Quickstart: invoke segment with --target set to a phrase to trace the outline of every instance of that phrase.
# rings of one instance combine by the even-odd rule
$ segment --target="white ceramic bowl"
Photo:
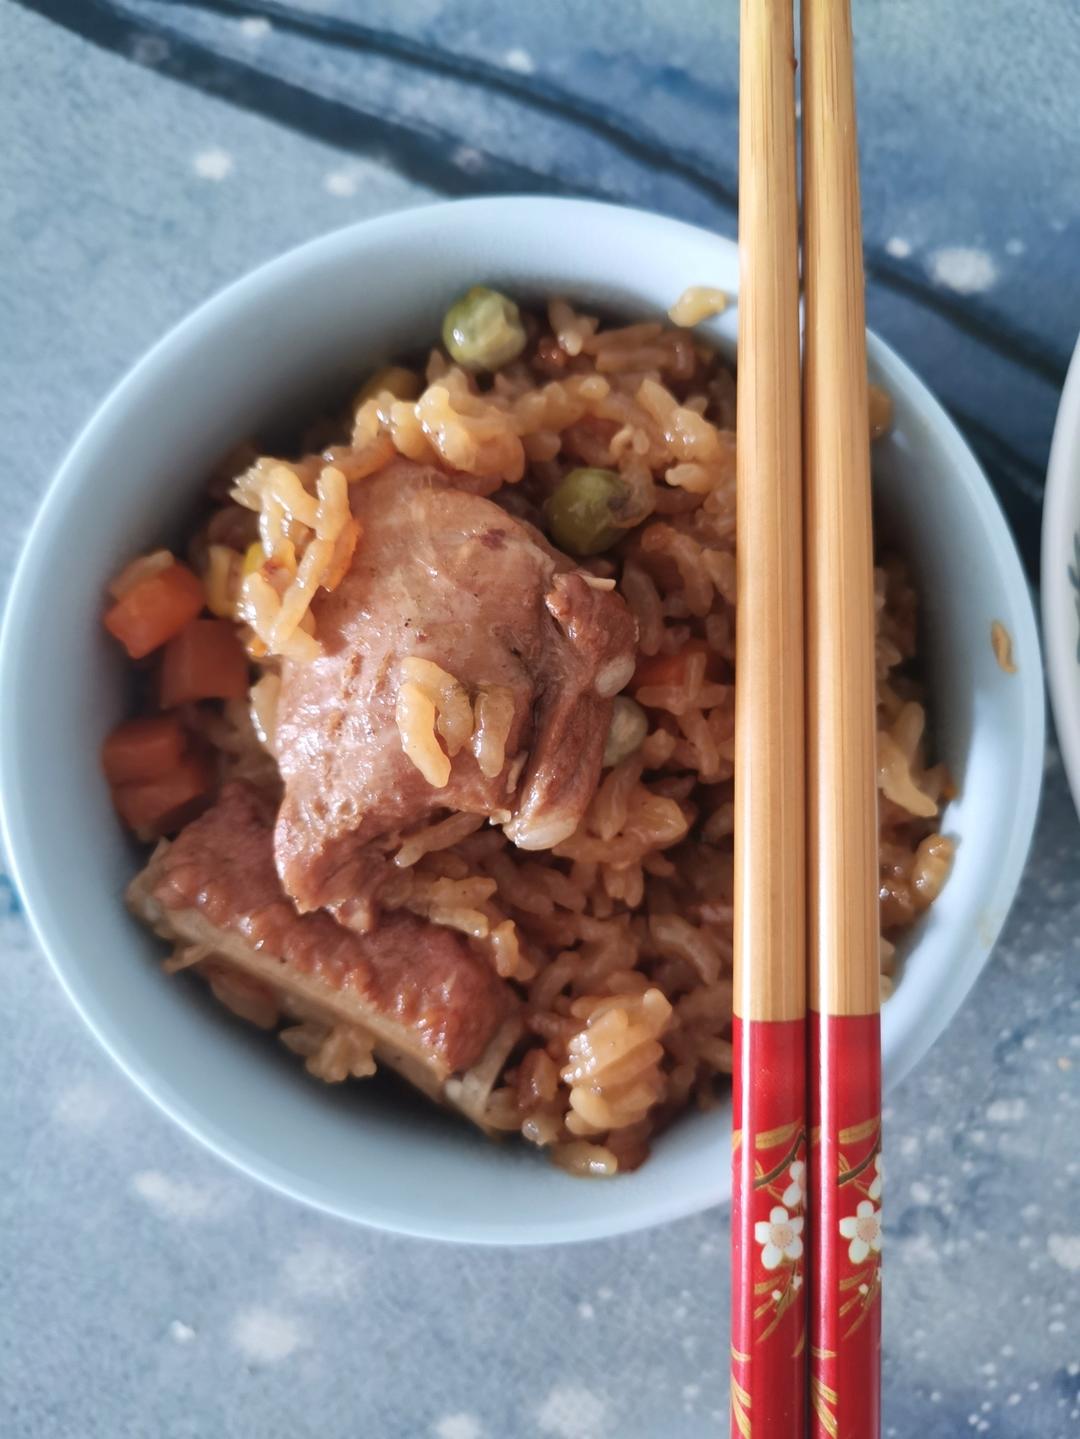
[[[538,1243],[608,1235],[696,1212],[729,1196],[728,1112],[690,1116],[664,1137],[642,1170],[606,1183],[571,1179],[521,1144],[494,1147],[448,1117],[363,1084],[328,1089],[309,1080],[280,1047],[220,1013],[199,985],[161,974],[159,944],[126,915],[120,895],[138,860],[115,822],[97,760],[101,738],[124,710],[123,667],[99,624],[103,584],[131,554],[178,535],[213,460],[284,407],[316,403],[328,388],[436,335],[447,301],[478,280],[527,297],[558,293],[624,313],[659,315],[692,282],[737,289],[737,247],[702,231],[652,215],[574,201],[499,198],[409,211],[332,234],[268,264],[207,303],[152,350],[103,404],[61,468],[30,536],[11,593],[0,653],[0,775],[5,831],[16,876],[39,941],[86,1022],[135,1082],[186,1129],[232,1163],[289,1194],[338,1214],[405,1233],[488,1243]],[[877,452],[876,483],[882,533],[910,556],[921,589],[937,746],[960,785],[943,825],[959,842],[954,871],[944,893],[913,934],[901,984],[883,1016],[886,1079],[893,1084],[917,1062],[955,1013],[984,964],[1015,893],[1032,832],[1042,766],[1043,704],[1038,644],[1027,586],[1003,517],[973,457],[940,407],[903,363],[877,340],[871,342],[873,376],[893,393],[897,428]],[[997,618],[1012,634],[1020,672],[1008,678],[993,661],[989,626]],[[716,340],[732,349],[736,319],[732,311],[711,326]]]
[[[1050,456],[1044,502],[1041,563],[1041,595],[1047,671],[1057,733],[1075,804],[1080,814],[1080,344],[1078,340],[1059,405]]]

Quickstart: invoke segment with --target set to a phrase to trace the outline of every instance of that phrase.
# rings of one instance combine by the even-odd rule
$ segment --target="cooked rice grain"
[[[736,582],[734,384],[730,370],[687,331],[649,322],[611,329],[557,298],[533,325],[532,347],[483,385],[434,349],[423,379],[366,388],[353,407],[346,441],[298,460],[256,459],[231,484],[232,503],[211,522],[201,568],[212,611],[242,621],[249,652],[268,664],[277,653],[304,660],[320,653],[311,607],[317,593],[337,586],[364,539],[351,515],[348,491],[399,455],[454,471],[459,484],[488,495],[534,517],[569,469],[582,464],[616,470],[626,484],[625,533],[612,550],[590,562],[589,583],[617,588],[639,623],[639,663],[661,657],[666,668],[627,687],[647,716],[646,736],[604,775],[582,824],[551,851],[525,854],[479,816],[438,812],[421,829],[394,837],[386,901],[461,932],[524,997],[527,1034],[491,1095],[485,1121],[494,1129],[521,1134],[575,1174],[610,1175],[643,1162],[652,1135],[688,1105],[708,1105],[731,1068],[732,857]],[[909,671],[916,649],[915,596],[901,565],[889,559],[875,571],[881,812],[880,888],[883,987],[893,984],[894,940],[936,898],[949,873],[954,844],[936,828],[949,781],[942,767],[927,765],[921,689]],[[451,674],[418,656],[401,658],[396,716],[404,750],[432,786],[440,789],[466,749],[488,779],[505,772],[511,796],[528,753],[506,754],[514,719],[513,696],[493,685],[470,692]],[[252,693],[251,720],[235,715],[211,740],[228,765],[251,764],[272,745],[277,678],[269,668]],[[286,1031],[286,1042],[326,1079],[367,1071],[373,1060],[353,1038],[303,1022]],[[224,1002],[266,1025],[277,1021],[274,998],[214,973],[211,978]],[[687,327],[720,310],[720,292],[695,288],[673,308],[672,317]],[[887,399],[872,394],[872,427],[889,423]],[[262,546],[244,560],[256,523]],[[209,964],[202,953],[175,963]]]

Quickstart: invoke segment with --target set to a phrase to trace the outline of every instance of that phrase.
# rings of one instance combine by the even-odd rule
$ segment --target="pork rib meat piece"
[[[324,913],[299,915],[281,888],[273,860],[271,820],[262,797],[246,783],[230,783],[210,810],[187,826],[171,844],[163,841],[128,890],[129,907],[163,936],[184,946],[196,947],[211,983],[221,966],[230,967],[270,996],[271,1023],[275,1012],[357,1031],[374,1042],[374,1053],[434,1097],[477,1110],[472,1116],[482,1123],[482,1103],[521,1030],[520,1005],[508,987],[456,932],[403,913],[386,914],[371,933],[359,936]]]
[[[595,791],[614,695],[628,682],[634,666],[637,627],[622,599],[552,548],[538,531],[486,498],[454,488],[452,476],[401,460],[371,480],[353,486],[353,511],[363,531],[349,572],[335,591],[312,604],[323,654],[311,662],[284,661],[274,747],[286,789],[275,830],[275,854],[284,887],[301,911],[342,906],[354,915],[365,897],[376,893],[386,866],[387,841],[444,811],[490,816],[521,848],[549,848],[574,831]],[[462,684],[472,704],[483,691],[498,692],[510,722],[499,773],[485,775],[469,744],[451,755],[447,783],[433,785],[404,752],[396,714],[409,660],[430,661]],[[373,921],[370,909],[357,927]]]

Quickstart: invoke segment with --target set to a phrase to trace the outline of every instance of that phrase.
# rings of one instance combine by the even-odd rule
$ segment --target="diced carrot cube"
[[[140,659],[171,639],[202,611],[204,603],[203,588],[197,576],[185,565],[174,563],[135,583],[104,615],[105,628],[123,645],[131,658]]]
[[[682,683],[686,674],[688,660],[695,654],[710,655],[705,640],[691,638],[681,649],[673,653],[642,657],[638,662],[632,681],[631,687],[635,690],[646,687],[676,686]]]
[[[222,619],[195,619],[167,643],[162,661],[160,698],[163,709],[171,709],[178,705],[205,699],[238,699],[245,696],[248,686],[248,661],[233,624]]]
[[[176,830],[189,818],[197,804],[209,791],[212,780],[211,770],[205,759],[198,755],[189,755],[181,760],[175,769],[154,779],[115,786],[113,790],[114,805],[126,825],[142,837],[153,838]]]
[[[107,737],[103,745],[102,760],[106,777],[114,786],[155,779],[178,767],[186,747],[186,734],[180,721],[174,714],[133,719],[120,724]]]

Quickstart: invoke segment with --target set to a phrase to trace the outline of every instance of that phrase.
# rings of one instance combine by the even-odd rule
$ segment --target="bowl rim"
[[[1045,667],[1059,746],[1076,809],[1080,816],[1080,610],[1080,592],[1071,593],[1067,570],[1074,558],[1071,552],[1075,536],[1080,535],[1080,340],[1078,336],[1058,406],[1048,462],[1041,533],[1041,609],[1045,647]]]
[[[345,1219],[420,1238],[498,1245],[555,1243],[608,1237],[689,1216],[727,1200],[731,1188],[728,1175],[636,1208],[614,1206],[602,1216],[579,1215],[568,1220],[502,1227],[468,1215],[442,1216],[437,1223],[398,1218],[363,1200],[347,1204],[277,1170],[272,1162],[222,1130],[209,1112],[195,1108],[123,1049],[122,1030],[93,999],[92,987],[60,958],[68,928],[47,891],[34,883],[23,816],[13,798],[19,790],[11,711],[0,711],[0,832],[32,932],[72,1004],[100,1044],[138,1088],[187,1133],[243,1173],[292,1198]],[[386,240],[406,230],[430,230],[433,222],[453,214],[478,228],[497,210],[501,223],[559,211],[569,232],[594,220],[610,226],[614,217],[670,242],[682,235],[700,245],[703,237],[737,262],[737,243],[700,227],[643,210],[593,201],[535,196],[503,196],[436,203],[356,222],[314,238],[267,261],[211,295],[161,337],[126,371],[82,427],[45,491],[16,563],[0,629],[0,693],[12,693],[20,675],[18,633],[24,601],[69,496],[84,485],[83,455],[123,414],[151,371],[183,353],[209,320],[221,323],[231,309],[242,309],[296,274],[312,274],[359,242]],[[1038,655],[1038,638],[1026,579],[997,498],[951,418],[903,360],[870,331],[867,342],[873,362],[901,378],[929,424],[958,459],[963,482],[989,523],[996,568],[1015,600],[1022,631],[1014,636],[1027,653]],[[1020,680],[1024,687],[1024,725],[1021,761],[1021,801],[1001,857],[998,883],[1011,902],[1020,879],[1034,827],[1042,775],[1045,722],[1041,673],[1033,684],[1029,665]],[[941,1004],[894,1029],[888,1086],[898,1083],[924,1055],[952,1019],[983,968],[1005,918],[1005,912],[987,926],[984,949],[954,975]]]

